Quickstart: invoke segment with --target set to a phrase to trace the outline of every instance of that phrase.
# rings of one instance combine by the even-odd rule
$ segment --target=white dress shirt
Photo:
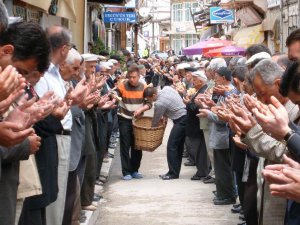
[[[64,99],[65,95],[67,91],[66,89],[65,82],[62,78],[59,72],[59,68],[52,63],[51,63],[48,69],[48,70],[35,86],[34,88],[38,95],[41,97],[48,91],[53,90],[56,95],[62,99]],[[65,130],[71,130],[72,126],[72,117],[71,110],[69,110],[65,116],[63,120],[61,120],[62,125]]]

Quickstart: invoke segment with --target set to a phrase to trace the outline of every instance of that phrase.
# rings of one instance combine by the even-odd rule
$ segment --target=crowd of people
[[[136,58],[126,50],[114,55],[105,52],[80,54],[72,43],[72,34],[62,26],[51,26],[44,30],[36,23],[18,22],[9,25],[5,7],[0,0],[0,110],[1,114],[0,131],[0,224],[39,225],[79,224],[86,218],[82,210],[96,210],[95,201],[99,201],[102,196],[94,194],[95,185],[102,185],[106,180],[101,175],[102,163],[113,156],[107,149],[115,146],[119,137],[122,180],[142,179],[143,175],[139,171],[143,152],[134,148],[133,120],[143,116],[144,112],[154,107],[153,128],[169,118],[174,123],[168,139],[167,150],[168,171],[159,177],[164,180],[179,179],[183,156],[189,158],[184,166],[195,166],[195,173],[190,180],[215,183],[213,205],[233,205],[232,212],[241,214],[242,224],[253,225],[300,225],[300,150],[300,115],[299,111],[300,101],[300,28],[291,33],[286,41],[289,55],[281,54],[272,55],[269,49],[262,44],[256,44],[247,48],[245,57],[218,58],[195,60],[184,57],[171,56],[165,60],[155,57]]]

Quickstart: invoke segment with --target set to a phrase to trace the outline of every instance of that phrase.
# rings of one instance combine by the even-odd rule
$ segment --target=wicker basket
[[[152,122],[152,118],[150,117],[141,117],[143,118],[135,119],[133,122],[133,127],[135,142],[135,149],[140,150],[153,152],[156,149],[162,144],[164,133],[166,126],[167,123],[164,121],[160,121],[159,126],[157,127],[151,127]]]

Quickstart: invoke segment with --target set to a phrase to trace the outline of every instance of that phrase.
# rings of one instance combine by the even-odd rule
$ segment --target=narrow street
[[[109,225],[167,225],[171,224],[182,225],[234,225],[239,222],[238,215],[234,215],[230,211],[231,206],[214,206],[212,202],[213,196],[212,191],[216,189],[213,184],[204,184],[200,181],[191,181],[190,178],[195,172],[195,167],[188,167],[182,166],[180,179],[169,181],[163,181],[157,175],[167,172],[166,149],[166,145],[171,127],[173,122],[169,121],[168,126],[166,130],[163,144],[154,152],[144,152],[140,172],[144,174],[144,179],[138,180],[125,181],[121,180],[121,170],[119,150],[116,151],[109,179],[104,189],[104,203],[100,205],[100,212],[96,224]]]

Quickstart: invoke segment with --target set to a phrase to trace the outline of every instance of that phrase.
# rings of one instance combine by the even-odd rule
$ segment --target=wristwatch
[[[287,142],[291,136],[295,133],[295,131],[291,129],[292,130],[289,130],[287,134],[284,136],[284,140]]]

